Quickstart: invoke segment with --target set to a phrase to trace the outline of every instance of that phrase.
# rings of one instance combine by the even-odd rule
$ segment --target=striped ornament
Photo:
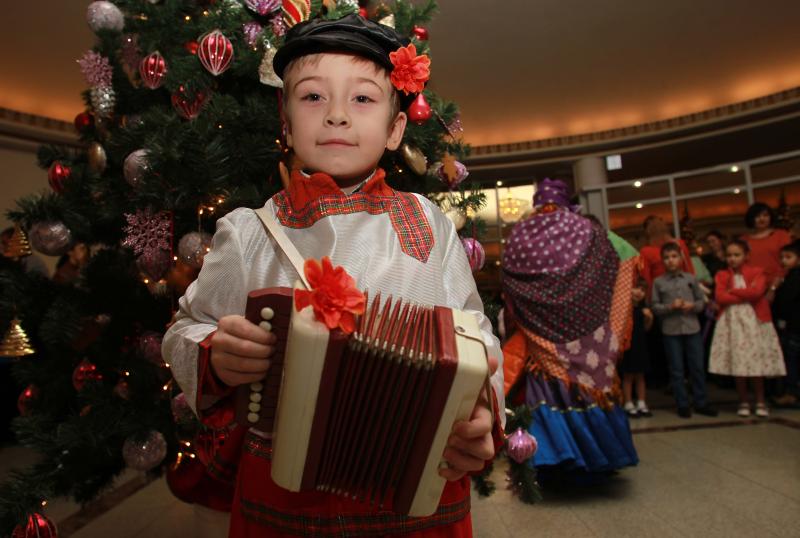
[[[485,252],[483,247],[475,238],[462,238],[461,242],[467,256],[470,267],[473,272],[480,271],[484,265],[485,261]]]
[[[311,0],[283,0],[282,7],[283,18],[286,25],[289,28],[300,22],[308,20],[310,16],[311,6]]]
[[[216,29],[202,36],[199,42],[199,46],[197,55],[204,67],[212,74],[216,76],[228,69],[233,58],[233,47],[231,42],[228,38],[224,36],[220,30]]]

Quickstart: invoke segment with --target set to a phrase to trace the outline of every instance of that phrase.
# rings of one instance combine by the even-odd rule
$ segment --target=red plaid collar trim
[[[360,190],[349,195],[343,193],[330,176],[319,173],[306,176],[298,172],[294,172],[288,189],[281,191],[273,197],[277,212],[278,219],[283,226],[298,229],[310,227],[318,221],[329,216],[366,212],[372,215],[388,213],[392,224],[404,253],[426,264],[434,243],[433,233],[420,202],[413,194],[395,191],[384,182],[385,172],[379,168]]]

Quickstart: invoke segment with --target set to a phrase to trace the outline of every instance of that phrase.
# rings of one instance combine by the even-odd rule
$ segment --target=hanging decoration
[[[199,47],[197,55],[203,66],[212,74],[217,76],[227,70],[230,65],[234,55],[233,46],[230,40],[219,30],[216,29],[199,38]]]
[[[29,355],[34,354],[35,351],[30,344],[28,337],[21,325],[19,318],[15,316],[12,320],[8,330],[5,335],[2,342],[0,342],[0,357],[13,358],[18,358]]]
[[[212,242],[212,236],[204,232],[190,232],[182,237],[178,246],[178,254],[179,260],[193,268],[201,268],[205,256],[210,249]]]
[[[137,266],[144,275],[153,282],[157,283],[165,276],[172,266],[173,260],[172,254],[167,250],[149,250],[137,258]],[[159,288],[151,288],[151,292],[156,293]]]
[[[88,86],[93,87],[111,87],[112,83],[112,76],[113,72],[109,60],[105,57],[92,50],[85,52],[82,58],[78,60],[81,71]]]
[[[100,143],[95,141],[90,144],[87,150],[88,167],[91,172],[98,175],[102,174],[105,170],[107,165],[107,156],[104,148]]]
[[[123,174],[127,182],[134,188],[138,187],[139,185],[150,171],[148,159],[148,153],[146,149],[138,149],[128,155],[123,162]]]
[[[256,21],[248,21],[242,25],[242,30],[244,35],[245,41],[250,47],[254,47],[257,45],[259,37],[260,37],[263,31],[263,26]]]
[[[144,210],[138,210],[133,214],[124,214],[128,224],[124,229],[127,235],[122,244],[126,247],[133,249],[134,253],[140,256],[146,255],[153,256],[159,251],[164,251],[169,255],[171,246],[172,228],[171,219],[169,213],[165,211],[154,213],[148,208]]]
[[[394,29],[396,24],[395,19],[395,15],[392,13],[380,19],[379,20],[378,22],[383,25],[391,28]]]
[[[57,528],[54,523],[41,513],[35,513],[29,515],[25,524],[20,524],[15,527],[11,534],[11,538],[58,538]]]
[[[515,461],[520,464],[524,463],[535,454],[538,448],[538,444],[536,438],[527,431],[520,427],[518,427],[515,432],[507,436],[506,443],[507,441],[506,451],[509,456]]]
[[[181,117],[188,120],[192,120],[197,117],[209,98],[209,92],[206,90],[198,90],[192,95],[182,85],[171,95],[171,102],[174,108]]]
[[[112,87],[95,87],[90,90],[90,97],[93,109],[96,115],[102,118],[110,118],[113,114],[114,109],[116,102],[116,96]]]
[[[462,238],[461,241],[465,251],[470,266],[473,272],[479,271],[483,268],[485,261],[485,252],[483,247],[477,239],[467,237],[469,238]]]
[[[309,19],[311,10],[311,0],[282,0],[282,17],[286,27],[291,28],[296,24],[305,21]]]
[[[124,16],[121,10],[114,4],[108,1],[95,1],[90,4],[87,9],[87,21],[91,29],[96,33],[103,30],[123,31],[124,23]]]
[[[434,169],[435,173],[444,184],[448,186],[449,190],[454,190],[469,174],[465,165],[455,159],[455,157],[449,154],[445,154],[441,162],[434,165]]]
[[[65,165],[60,161],[53,161],[48,170],[48,181],[51,188],[55,193],[60,194],[64,191],[64,183],[71,177],[71,168]]]
[[[421,125],[428,121],[432,115],[432,110],[423,93],[419,93],[407,110],[408,119],[419,125]]]
[[[72,243],[72,234],[68,227],[62,222],[58,221],[42,221],[33,224],[28,233],[29,239],[32,247],[40,253],[51,256],[60,256],[65,253],[70,247]]]
[[[141,471],[150,471],[159,465],[165,458],[167,451],[167,443],[162,433],[151,429],[143,438],[132,436],[125,440],[122,450],[123,459],[130,468]]]
[[[259,81],[263,84],[278,88],[283,88],[283,82],[274,71],[273,66],[273,60],[277,51],[278,50],[267,41],[265,41],[265,52],[259,68]]]
[[[79,134],[85,134],[91,130],[94,126],[94,119],[93,115],[87,112],[81,112],[74,118],[74,123],[76,130]]]
[[[427,159],[423,152],[418,148],[412,146],[407,143],[403,143],[400,149],[403,157],[405,161],[414,173],[418,175],[424,175],[427,169]]]
[[[13,233],[6,244],[2,256],[9,258],[20,258],[28,256],[32,254],[32,250],[26,234],[19,224],[15,224]]]
[[[412,33],[418,40],[423,41],[427,41],[429,38],[429,33],[427,29],[418,25],[414,25],[412,29]]]
[[[166,62],[164,58],[158,50],[142,58],[139,64],[139,71],[141,79],[146,87],[153,90],[159,88],[164,82],[168,69]]]
[[[245,5],[260,16],[265,16],[281,8],[282,3],[281,0],[245,0]]]
[[[80,392],[88,382],[100,382],[103,378],[102,374],[97,370],[97,366],[89,361],[88,359],[83,359],[73,371],[72,379],[72,383],[75,390]]]
[[[21,416],[28,416],[31,414],[34,405],[39,396],[39,390],[35,385],[31,384],[22,391],[19,396],[17,402],[17,408]]]

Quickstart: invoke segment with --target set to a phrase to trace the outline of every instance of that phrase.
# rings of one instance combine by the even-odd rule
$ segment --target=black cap
[[[291,61],[302,56],[323,52],[338,52],[351,53],[370,59],[390,72],[394,69],[389,54],[410,43],[409,39],[402,38],[390,27],[372,21],[354,13],[336,20],[315,19],[296,24],[287,33],[282,47],[278,49],[273,60],[273,70],[282,79],[286,68]],[[406,96],[400,93],[401,101],[405,104],[409,104],[414,96]]]

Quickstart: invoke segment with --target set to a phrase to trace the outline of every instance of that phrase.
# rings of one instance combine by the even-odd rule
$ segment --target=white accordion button
[[[274,310],[268,307],[266,307],[261,309],[261,317],[265,320],[271,320],[274,316]]]
[[[252,402],[251,402],[248,407],[249,410],[253,413],[257,413],[259,412],[261,408],[260,403]]]
[[[247,416],[247,420],[251,423],[257,423],[259,419],[259,415],[256,413],[249,413]]]
[[[267,331],[271,331],[272,325],[267,321],[263,321],[259,323],[259,325],[260,327]]]
[[[251,390],[254,392],[261,392],[263,388],[263,386],[261,382],[255,382],[250,385]]]
[[[258,403],[262,400],[262,396],[260,393],[254,392],[250,394],[250,401],[253,402]]]

